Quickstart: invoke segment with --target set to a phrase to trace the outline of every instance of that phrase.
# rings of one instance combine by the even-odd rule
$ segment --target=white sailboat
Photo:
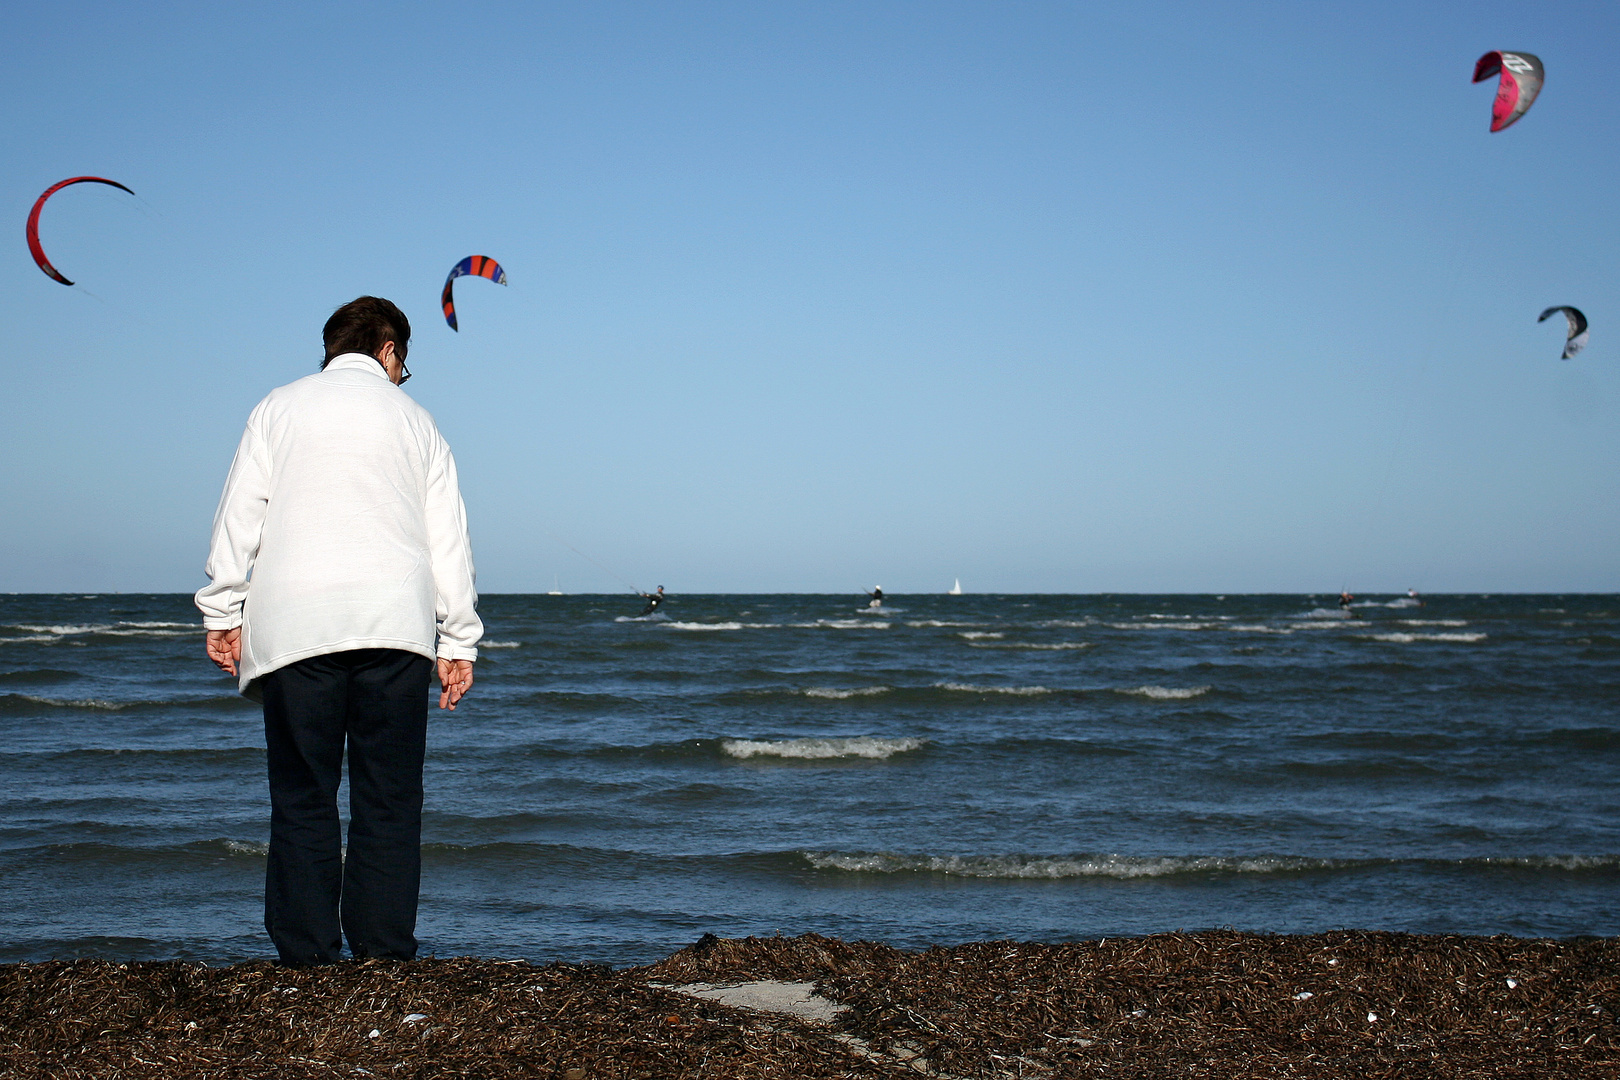
[[[554,573],[554,581],[553,588],[548,591],[547,595],[554,596],[559,596],[564,595],[559,586],[557,577]]]
[[[957,596],[962,595],[962,589],[959,578],[954,580],[953,587],[948,591],[947,595]]]

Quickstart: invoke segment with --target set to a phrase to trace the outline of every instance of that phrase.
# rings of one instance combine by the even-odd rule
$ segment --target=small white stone
[[[1374,1012],[1369,1012],[1367,1015],[1367,1021],[1370,1023],[1377,1022],[1379,1019],[1378,1015]]]
[[[1302,1001],[1312,998],[1314,994],[1308,991],[1302,991],[1294,995],[1295,1000]]]
[[[424,1020],[428,1018],[426,1014],[416,1013],[412,1013],[405,1016],[403,1022],[408,1023],[415,1023]]]
[[[374,1028],[369,1033],[368,1038],[375,1039],[381,1036],[380,1030]]]
[[[1143,1017],[1147,1015],[1146,1009],[1137,1009],[1130,1014],[1134,1017]]]
[[[1338,958],[1331,958],[1326,962],[1331,966],[1337,966],[1340,962]]]
[[[1517,988],[1519,984],[1518,981],[1510,977],[1506,979],[1506,984],[1509,989],[1513,989]]]

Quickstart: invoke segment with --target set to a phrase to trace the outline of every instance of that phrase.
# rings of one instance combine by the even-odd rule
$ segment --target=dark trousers
[[[420,834],[429,680],[433,664],[428,658],[401,650],[361,649],[316,656],[279,669],[262,678],[272,820],[266,884],[265,926],[284,964],[309,965],[339,960],[344,935],[354,956],[413,959],[420,874]],[[337,800],[346,740],[348,752],[351,820],[344,857]]]

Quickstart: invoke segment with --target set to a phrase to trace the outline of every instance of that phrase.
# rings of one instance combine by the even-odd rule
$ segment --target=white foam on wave
[[[1362,639],[1390,643],[1411,643],[1421,641],[1436,641],[1466,643],[1475,643],[1486,639],[1488,635],[1483,632],[1461,633],[1421,633],[1394,632],[1388,633],[1356,635]]]
[[[44,634],[56,636],[72,636],[102,632],[113,629],[113,624],[77,624],[57,625],[11,624],[11,628],[35,634]]]
[[[1234,624],[1227,628],[1234,632],[1276,634],[1281,635],[1288,635],[1294,632],[1291,627],[1275,627],[1263,624]]]
[[[1099,624],[1097,619],[1088,617],[1083,619],[1060,619],[1044,620],[1033,624],[1041,627],[1054,628],[1085,628]]]
[[[1566,870],[1570,871],[1583,870],[1603,870],[1620,868],[1620,855],[1550,855],[1546,856],[1490,857],[1462,861],[1492,866],[1501,866],[1519,868]]]
[[[222,843],[225,850],[232,854],[241,854],[257,856],[264,856],[268,854],[269,846],[267,842],[248,842],[227,839]]]
[[[915,620],[906,622],[907,626],[913,628],[937,628],[970,627],[984,625],[979,623],[969,622],[932,619],[928,620]]]
[[[1127,695],[1147,697],[1156,700],[1185,700],[1199,697],[1211,690],[1213,686],[1207,685],[1191,687],[1164,687],[1149,685],[1132,688],[1117,688],[1114,692]]]
[[[1106,623],[1112,629],[1135,631],[1180,631],[1189,632],[1223,628],[1223,623],[1210,621],[1165,621],[1155,622]]]
[[[891,692],[893,688],[886,686],[875,686],[877,687],[845,688],[816,687],[803,690],[804,695],[808,697],[840,700],[858,697],[875,696]]]
[[[998,649],[1048,651],[1067,651],[1087,649],[1093,647],[1091,643],[1083,642],[1036,643],[1024,642],[1005,642],[1001,643],[983,642],[974,642],[970,645],[975,648]]]
[[[970,641],[979,640],[1001,639],[1005,637],[1005,632],[989,631],[961,631],[957,636]]]
[[[60,642],[61,638],[57,636],[47,635],[28,635],[19,637],[0,638],[0,644],[41,643]]]
[[[1237,857],[1195,856],[1165,857],[1139,857],[1115,855],[1091,855],[1067,857],[1009,856],[917,856],[883,853],[800,852],[813,868],[868,873],[922,872],[977,878],[1028,879],[1057,879],[1091,877],[1125,879],[1166,877],[1185,874],[1231,873],[1273,873],[1331,869],[1344,864],[1336,860],[1275,856]]]
[[[105,636],[151,637],[166,638],[196,636],[203,636],[206,632],[203,627],[199,626],[189,630],[164,630],[117,628],[99,632]]]
[[[667,629],[687,631],[734,631],[744,629],[744,624],[736,622],[699,623],[693,622],[671,621],[664,624]]]
[[[118,711],[138,703],[121,703],[97,699],[57,699],[26,694],[9,695],[14,698],[36,704],[53,707],[91,709],[103,711]]]
[[[957,692],[984,694],[1001,694],[1017,696],[1034,696],[1054,693],[1051,689],[1041,686],[1017,687],[1006,687],[984,686],[951,682],[934,683],[937,688]]]
[[[819,619],[814,622],[804,623],[795,623],[791,625],[797,628],[826,629],[838,629],[842,630],[853,629],[861,630],[872,629],[889,629],[892,624],[886,621],[882,621],[855,619]]]
[[[205,633],[201,624],[166,622],[118,622],[111,624],[61,624],[51,625],[29,624],[10,624],[10,628],[27,632],[31,634],[64,637],[94,634],[117,636],[146,636],[169,637]]]
[[[825,760],[851,757],[878,760],[917,749],[925,744],[925,740],[918,738],[883,738],[871,736],[840,738],[805,738],[782,740],[752,740],[730,739],[722,740],[721,747],[725,754],[733,758],[774,757],[805,760]]]
[[[497,649],[516,648],[521,647],[523,643],[519,641],[481,641],[478,647],[488,649]]]
[[[1468,621],[1460,619],[1435,619],[1431,620],[1413,619],[1396,620],[1400,625],[1411,626],[1429,626],[1464,627],[1468,625]]]
[[[1347,620],[1354,617],[1348,610],[1324,608],[1319,607],[1295,618],[1314,620]]]

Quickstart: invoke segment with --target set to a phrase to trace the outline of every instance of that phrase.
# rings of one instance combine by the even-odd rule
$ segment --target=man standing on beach
[[[340,307],[324,326],[325,359],[320,372],[274,390],[252,412],[229,473],[214,523],[207,572],[213,583],[198,592],[210,659],[237,678],[244,693],[263,701],[272,812],[264,922],[284,964],[309,965],[339,960],[344,936],[354,957],[413,959],[420,874],[420,832],[429,680],[436,659],[441,708],[452,708],[471,689],[477,641],[482,637],[466,521],[453,458],[429,413],[402,391],[410,329],[404,313],[386,299],[367,296]],[[345,857],[336,801],[347,741],[351,820]]]

